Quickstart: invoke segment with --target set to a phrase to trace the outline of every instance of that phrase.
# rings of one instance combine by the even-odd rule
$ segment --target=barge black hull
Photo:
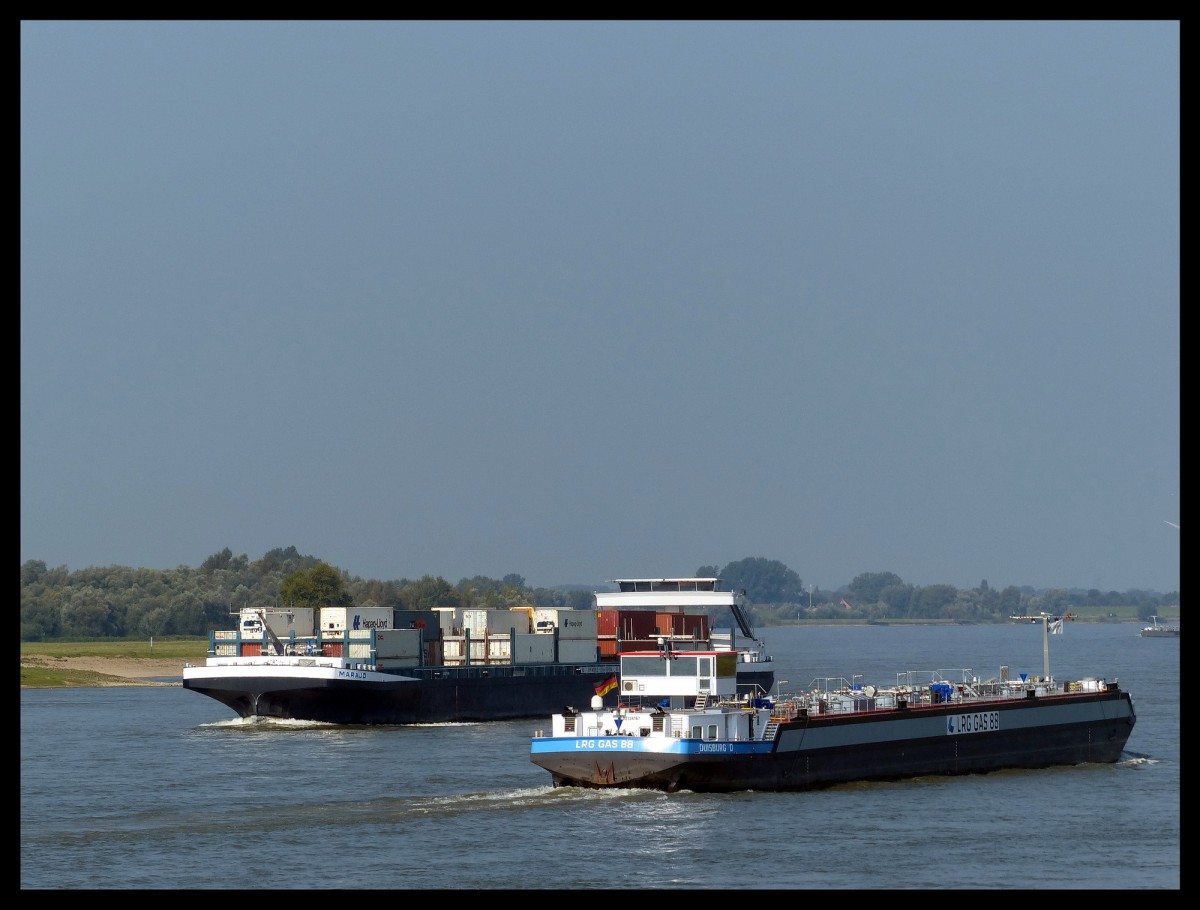
[[[930,775],[960,775],[1118,761],[1136,721],[1130,694],[1111,686],[1107,692],[1084,696],[1053,696],[972,708],[996,713],[998,730],[947,734],[947,725],[961,717],[961,708],[929,707],[883,711],[846,717],[831,715],[803,717],[782,724],[770,751],[694,754],[664,752],[606,753],[572,750],[533,756],[534,762],[550,772],[555,786],[650,789],[667,791],[730,792],[746,790],[806,791],[859,781],[891,781]]]

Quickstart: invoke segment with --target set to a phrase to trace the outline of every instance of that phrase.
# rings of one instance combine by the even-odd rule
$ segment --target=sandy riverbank
[[[69,670],[100,673],[117,678],[110,682],[104,682],[99,685],[178,685],[178,682],[162,682],[163,678],[180,679],[185,662],[178,660],[90,657],[56,657],[44,655],[28,655],[21,658],[21,666],[43,669]]]

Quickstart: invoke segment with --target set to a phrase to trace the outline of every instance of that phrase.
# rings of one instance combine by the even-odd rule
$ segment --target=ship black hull
[[[242,717],[308,721],[347,725],[385,725],[541,718],[571,705],[589,706],[597,685],[617,672],[612,664],[505,666],[457,668],[410,668],[379,681],[380,674],[369,674],[373,679],[316,678],[255,674],[183,679],[183,687],[215,699]],[[767,689],[773,684],[773,674],[754,674],[753,682]],[[607,703],[616,704],[616,691],[605,697]]]
[[[1110,686],[1109,692],[1088,696],[1058,696],[987,707],[999,714],[999,730],[947,736],[946,725],[962,709],[924,708],[850,717],[823,716],[803,717],[783,724],[771,751],[755,751],[748,745],[738,753],[592,752],[568,746],[558,753],[533,755],[534,762],[550,772],[555,786],[730,792],[745,790],[806,791],[857,781],[890,781],[930,775],[961,775],[1090,763],[1118,762],[1136,720],[1130,695]]]
[[[553,675],[511,675],[498,668],[470,673],[459,670],[434,671],[415,677],[415,670],[387,681],[366,681],[354,679],[299,679],[255,675],[231,676],[210,680],[183,680],[184,687],[220,701],[240,716],[310,721],[349,725],[374,724],[403,724],[500,720],[542,716],[570,704],[589,704],[597,684],[612,674],[612,668],[591,665],[591,669],[562,667]]]

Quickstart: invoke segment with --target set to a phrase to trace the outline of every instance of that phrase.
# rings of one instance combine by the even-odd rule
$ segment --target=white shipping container
[[[320,609],[320,630],[322,633],[327,632],[344,632],[346,628],[346,607],[325,607]]]
[[[438,615],[440,622],[440,626],[443,636],[453,635],[455,628],[461,628],[462,624],[462,609],[453,607],[437,607],[433,609]]]
[[[554,659],[554,639],[550,636],[535,634],[517,634],[513,643],[512,662],[516,664],[545,663],[551,663]]]
[[[472,637],[482,637],[486,633],[490,635],[508,633],[515,629],[518,633],[528,631],[529,614],[519,611],[492,609],[464,609],[462,627],[471,631]]]
[[[481,637],[486,631],[487,627],[487,611],[484,609],[463,609],[461,617],[461,625],[464,630],[470,630],[473,638]]]
[[[343,632],[350,630],[390,629],[392,625],[392,608],[336,607],[322,607],[320,613],[320,631],[325,632]]]
[[[525,634],[532,631],[532,608],[520,607],[513,607],[508,610],[511,625],[517,634]]]
[[[305,637],[313,635],[313,608],[297,608],[291,610],[266,612],[267,625],[276,636],[285,641],[293,637]]]
[[[598,661],[598,644],[594,634],[591,639],[558,639],[558,660],[561,663],[592,662]]]
[[[262,622],[265,617],[267,627],[280,639],[286,640],[293,637],[293,631],[296,637],[312,636],[313,630],[313,608],[275,609],[243,608],[239,615],[239,627],[244,638],[257,638],[263,634]]]
[[[507,662],[511,662],[511,638],[506,636],[488,638],[488,655],[490,663],[500,661]]]
[[[597,613],[593,610],[565,610],[558,610],[558,635],[560,640],[590,640],[594,642],[597,636]]]
[[[239,616],[238,629],[243,637],[251,640],[260,638],[264,633],[262,619],[265,610],[249,608],[243,608]]]
[[[415,629],[403,629],[397,630],[377,631],[375,635],[377,658],[408,658],[419,659],[421,652],[421,638],[423,630]]]
[[[519,634],[529,632],[530,617],[527,612],[509,609],[486,610],[487,617],[487,629],[490,634],[508,634],[514,631]]]
[[[392,628],[393,612],[391,608],[347,608],[347,620],[352,630],[383,630]]]
[[[534,631],[545,633],[557,629],[559,638],[578,639],[595,637],[598,631],[596,610],[585,610],[545,608],[536,608],[533,615]]]
[[[526,631],[529,619],[528,615],[506,609],[498,610],[485,610],[488,635],[509,634],[514,630],[518,632]]]

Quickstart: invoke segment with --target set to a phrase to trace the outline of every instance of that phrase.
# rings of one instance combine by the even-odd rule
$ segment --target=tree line
[[[302,555],[293,547],[273,549],[254,561],[227,548],[206,558],[198,568],[183,566],[166,570],[109,566],[71,570],[33,559],[21,565],[21,641],[204,636],[211,630],[233,628],[233,617],[244,607],[276,608],[333,605],[422,610],[444,607],[503,609],[515,607],[591,609],[593,586],[529,587],[521,575],[463,577],[456,585],[439,576],[392,580],[363,579],[332,566],[317,557]],[[795,619],[944,619],[960,621],[1001,621],[1012,615],[1042,612],[1063,613],[1082,606],[1136,607],[1139,618],[1147,619],[1164,606],[1179,604],[1179,594],[1130,590],[1123,593],[1008,586],[996,591],[985,580],[975,589],[960,589],[950,585],[911,586],[892,572],[867,572],[833,592],[806,585],[797,573],[778,560],[746,558],[721,566],[699,566],[696,576],[721,578],[726,589],[745,592],[752,625],[768,625]],[[709,617],[713,625],[733,625],[729,613]]]

